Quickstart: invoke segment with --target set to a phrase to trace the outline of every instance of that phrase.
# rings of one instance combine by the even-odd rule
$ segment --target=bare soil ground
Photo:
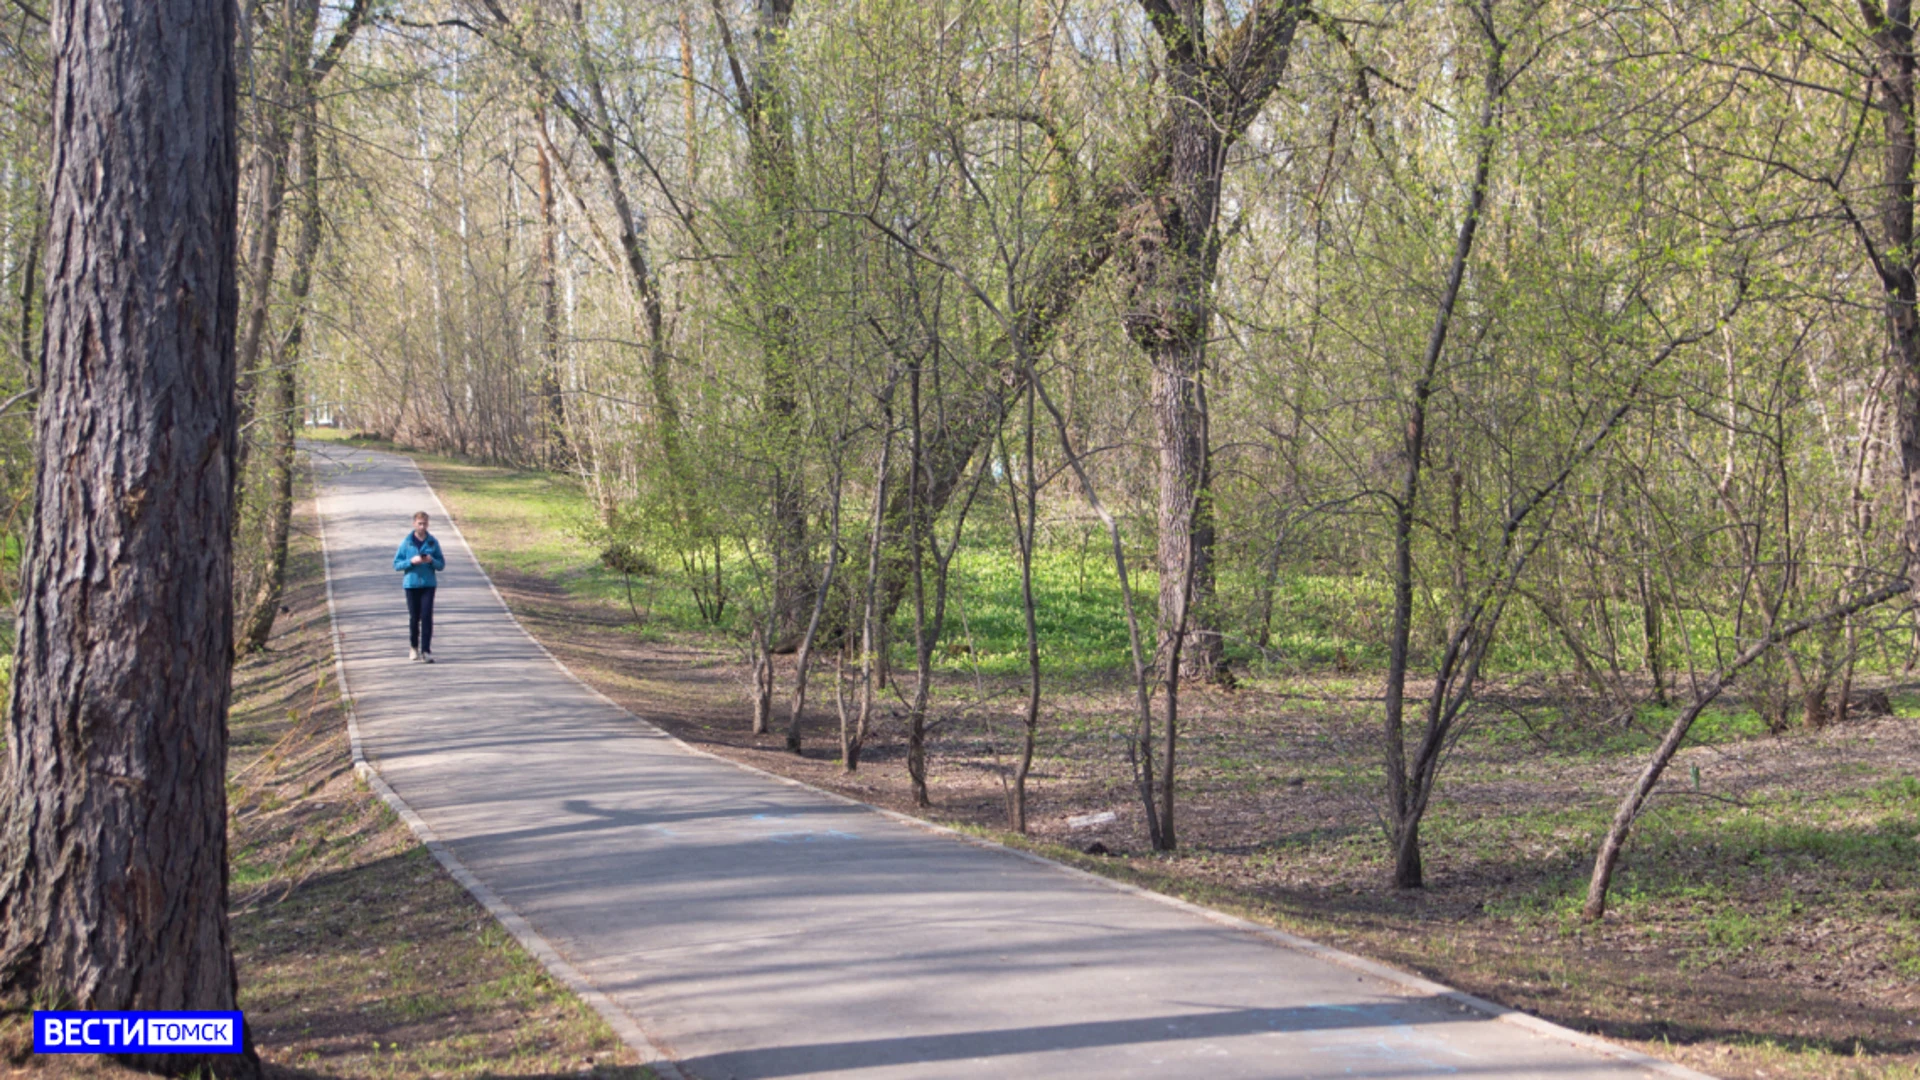
[[[1179,854],[1149,854],[1123,751],[1129,693],[1119,677],[1049,684],[1026,838],[1005,834],[1004,769],[1015,746],[1017,691],[1004,682],[948,675],[938,689],[940,722],[931,740],[933,809],[916,812],[908,795],[900,701],[895,693],[856,774],[841,770],[830,672],[815,676],[802,756],[785,752],[780,732],[756,737],[749,729],[744,658],[720,640],[635,626],[627,610],[576,596],[556,577],[513,569],[501,555],[530,547],[540,523],[462,500],[461,483],[487,470],[422,460],[423,466],[521,622],[574,671],[636,713],[706,750],[882,806],[985,832],[1102,873],[1210,904],[1361,953],[1577,1029],[1593,1032],[1725,1077],[1920,1077],[1920,720],[1891,716],[1771,739],[1725,738],[1685,751],[1634,838],[1608,919],[1594,927],[1576,917],[1600,828],[1640,762],[1644,738],[1596,724],[1567,686],[1508,686],[1492,694],[1487,726],[1455,749],[1426,832],[1428,888],[1392,890],[1376,809],[1375,680],[1364,674],[1245,680],[1238,691],[1200,691],[1184,697]],[[1111,810],[1112,824],[1076,830],[1069,818]],[[780,668],[780,710],[793,672]],[[1893,687],[1896,702],[1912,702],[1911,688]]]
[[[244,659],[236,670],[229,771],[231,917],[242,1008],[268,1077],[613,1077],[637,1080],[651,1075],[593,1012],[548,976],[429,855],[400,819],[352,773],[344,713],[335,682],[324,575],[311,505],[300,508],[284,609],[266,652]],[[143,1077],[98,1056],[34,1057],[29,1014],[15,1010],[0,1017],[0,1068],[20,1076]]]

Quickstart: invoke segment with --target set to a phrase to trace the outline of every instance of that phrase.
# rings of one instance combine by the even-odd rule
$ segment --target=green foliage
[[[694,584],[671,551],[653,547],[664,530],[636,510],[619,510],[611,525],[596,512],[578,481],[544,472],[476,467],[442,458],[423,461],[437,489],[461,519],[477,521],[504,540],[489,552],[488,570],[503,568],[511,572],[556,580],[571,594],[628,610],[628,588],[645,587],[649,626],[691,631],[711,627],[694,597]],[[727,587],[740,593],[754,584],[744,560],[733,549],[726,564]],[[736,613],[729,610],[718,628],[734,630]],[[644,587],[629,577],[647,579]]]
[[[1091,551],[1055,545],[1035,550],[1034,577],[1041,662],[1049,676],[1097,672],[1117,673],[1128,665],[1128,639],[1118,580],[1104,545],[1097,542]],[[976,526],[975,540],[956,557],[952,570],[951,629],[942,665],[951,670],[978,670],[993,674],[1015,674],[1025,669],[1025,633],[1018,564],[1010,525]],[[1151,600],[1155,579],[1151,574],[1135,574],[1132,579],[1140,618],[1150,624],[1154,615]],[[896,641],[911,639],[911,615],[907,613],[897,619]]]

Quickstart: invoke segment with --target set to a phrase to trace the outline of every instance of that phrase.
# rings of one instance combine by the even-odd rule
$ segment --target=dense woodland
[[[942,674],[990,660],[956,644],[952,568],[988,551],[1022,587],[1021,643],[994,670],[1019,679],[1026,749],[1008,759],[1008,825],[1025,828],[1025,780],[1055,672],[1087,653],[1133,689],[1132,735],[1123,744],[1153,849],[1178,847],[1181,695],[1278,670],[1358,673],[1378,687],[1379,806],[1398,886],[1422,884],[1420,829],[1460,731],[1504,719],[1480,706],[1486,687],[1549,673],[1603,723],[1638,714],[1671,726],[1609,833],[1586,910],[1597,917],[1619,844],[1690,724],[1727,689],[1776,731],[1835,724],[1920,655],[1904,594],[1920,508],[1920,314],[1915,313],[1915,62],[1910,5],[1793,0],[1684,4],[1549,0],[755,0],[243,0],[240,24],[240,506],[235,525],[236,649],[258,648],[280,604],[300,426],[323,423],[457,456],[574,476],[595,509],[578,525],[611,568],[685,597],[702,624],[750,656],[754,726],[798,743],[808,695],[841,698],[843,767],[855,770],[883,695],[905,702],[909,768],[922,801],[939,718],[970,691]],[[48,61],[43,12],[20,0],[0,10],[0,462],[9,603],[30,511],[32,415],[41,371]],[[1065,560],[1111,584],[1116,603],[1097,620],[1063,621],[1044,577]]]

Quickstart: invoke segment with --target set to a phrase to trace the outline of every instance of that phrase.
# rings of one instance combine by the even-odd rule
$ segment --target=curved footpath
[[[337,653],[369,779],[474,895],[665,1075],[698,1078],[1172,1077],[1176,1078],[1701,1076],[1642,1056],[1305,941],[888,814],[692,750],[583,685],[526,635],[506,609],[419,471],[403,456],[308,444],[319,483]],[[449,563],[437,597],[436,666],[409,664],[394,550],[415,509],[431,511]]]

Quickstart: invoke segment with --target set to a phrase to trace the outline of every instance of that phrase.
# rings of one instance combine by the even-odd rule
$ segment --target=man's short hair
[[[425,520],[430,520],[430,515],[424,511],[418,511],[413,516],[412,520],[416,521]]]

